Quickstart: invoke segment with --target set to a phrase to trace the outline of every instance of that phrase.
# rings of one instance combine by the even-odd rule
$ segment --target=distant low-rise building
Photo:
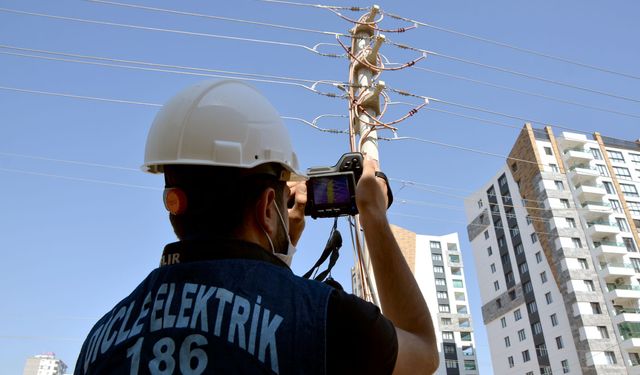
[[[45,354],[36,355],[27,359],[24,369],[23,375],[65,375],[68,366],[60,359],[56,358],[54,353],[43,353]]]

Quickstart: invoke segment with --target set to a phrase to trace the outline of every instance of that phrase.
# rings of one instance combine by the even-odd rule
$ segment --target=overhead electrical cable
[[[112,26],[133,29],[178,34],[182,35],[206,37],[211,38],[227,40],[242,41],[272,45],[276,45],[288,47],[301,48],[314,53],[324,56],[342,58],[342,55],[322,53],[317,50],[318,46],[325,45],[340,46],[336,44],[326,43],[319,43],[312,47],[300,44],[263,39],[247,38],[234,36],[196,32],[180,30],[162,28],[143,26],[103,21],[93,20],[81,18],[62,16],[23,11],[6,8],[0,8],[0,12],[4,12],[16,14],[33,16],[61,20],[71,21],[108,26]]]
[[[383,13],[392,18],[419,25],[463,37],[503,47],[533,55],[570,64],[582,67],[628,78],[636,79],[640,80],[640,76],[612,70],[611,69],[589,64],[566,58],[561,57],[538,51],[526,48],[520,47],[510,44],[482,37],[435,25],[407,18],[391,13],[382,11]]]
[[[204,14],[200,13],[181,11],[163,8],[152,7],[126,3],[103,0],[84,0],[86,1],[96,3],[112,5],[123,7],[147,10],[151,11],[175,14],[218,20],[241,23],[262,26],[295,31],[314,33],[333,36],[338,35],[346,37],[351,37],[351,35],[335,32],[296,27],[285,25],[276,24],[257,21],[240,19],[221,16]]]
[[[468,59],[453,56],[407,45],[393,42],[388,39],[386,42],[399,48],[425,53],[426,54],[467,64],[494,70],[509,74],[560,86],[610,97],[633,102],[640,103],[640,99],[634,98],[594,89],[565,82],[554,80],[517,71],[493,65],[483,63]]]

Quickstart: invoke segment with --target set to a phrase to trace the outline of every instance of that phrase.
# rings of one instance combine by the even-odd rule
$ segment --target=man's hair
[[[166,165],[164,171],[166,188],[179,188],[184,191],[187,197],[187,208],[185,212],[179,215],[170,214],[170,220],[175,232],[179,239],[186,239],[200,237],[234,238],[244,224],[247,215],[253,215],[256,203],[266,188],[273,188],[276,193],[276,203],[283,209],[282,199],[285,183],[276,177],[277,173],[254,173],[250,171],[234,168],[186,165]]]

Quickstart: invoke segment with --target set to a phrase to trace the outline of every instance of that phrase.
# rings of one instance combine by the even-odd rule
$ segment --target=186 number
[[[186,375],[201,375],[207,367],[208,359],[206,352],[199,347],[208,344],[207,338],[202,335],[197,334],[193,334],[186,337],[180,346],[177,361],[180,373]],[[154,357],[147,364],[150,372],[154,375],[166,375],[173,374],[176,367],[176,360],[174,357],[176,346],[175,341],[170,337],[165,337],[160,339],[154,344],[152,349]],[[144,337],[140,337],[133,346],[127,350],[127,358],[131,358],[130,375],[137,375],[139,370],[142,345]],[[196,365],[192,367],[194,360]]]

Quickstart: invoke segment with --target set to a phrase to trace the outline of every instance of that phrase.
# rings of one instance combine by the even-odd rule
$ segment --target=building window
[[[597,302],[591,302],[590,305],[591,305],[592,313],[595,314],[602,314],[601,308],[599,303]]]
[[[452,360],[446,359],[445,362],[446,368],[456,369],[458,368],[458,364],[457,360]]]
[[[526,221],[529,226],[532,222],[531,216],[529,215],[526,216]],[[527,206],[525,205],[523,204],[523,206]]]
[[[510,347],[511,345],[510,341],[510,337],[509,336],[505,336],[507,337],[504,337],[505,347]]]
[[[500,186],[503,186],[507,184],[507,179],[505,174],[504,174],[499,178],[498,182]]]
[[[570,208],[570,203],[568,199],[560,199],[561,204],[563,208]]]
[[[477,203],[478,207],[478,208],[482,208],[483,206],[483,201],[481,198],[480,201],[479,199]]]
[[[460,256],[458,255],[449,255],[449,262],[452,263],[460,263]]]
[[[637,249],[634,243],[632,238],[628,238],[624,237],[622,239],[625,246],[627,250],[627,252],[637,252]]]
[[[590,148],[590,150],[594,158],[594,159],[598,160],[602,160],[602,156],[599,149],[594,148]]]
[[[506,319],[507,318],[503,317],[500,319],[502,328],[505,328],[507,326]]]
[[[564,347],[562,337],[560,336],[556,337],[555,339],[557,346],[558,349],[562,349]]]
[[[574,218],[565,218],[567,226],[567,227],[572,228],[576,228],[576,223]]]
[[[578,258],[579,266],[580,264],[581,269],[589,269],[589,267],[588,262],[586,258]]]
[[[495,302],[496,302],[497,309],[498,308],[502,308],[502,306],[501,299],[499,298],[497,298]]]
[[[613,166],[614,172],[618,178],[623,179],[630,180],[632,179],[631,176],[629,169],[624,167],[619,167]]]
[[[515,281],[514,277],[513,272],[510,271],[505,275],[506,279],[507,287],[508,287],[514,283]]]
[[[616,223],[621,232],[629,232],[630,230],[630,229],[627,222],[624,218],[616,218]]]
[[[436,249],[440,250],[441,248],[441,243],[437,241],[430,241],[430,248],[432,249]]]
[[[558,325],[558,321],[557,316],[554,312],[554,314],[550,315],[550,318],[552,326],[554,327]]]
[[[489,234],[488,230],[485,230],[484,233],[484,238],[487,239],[489,238]]]
[[[499,290],[499,283],[496,279],[496,281],[494,281],[494,290],[497,291]]]
[[[470,341],[472,340],[470,332],[460,332],[462,342],[463,341]]]
[[[487,251],[488,256],[491,256],[492,254],[492,249],[493,248],[489,247],[488,246]]]
[[[532,243],[536,243],[538,240],[537,234],[536,233],[532,233],[530,237]]]
[[[501,236],[500,238],[499,236],[497,243],[498,241],[498,246],[500,247],[504,247],[506,244],[504,237],[505,236]]]
[[[640,155],[638,154],[629,153],[630,158],[632,162],[636,164],[640,164]]]
[[[442,260],[442,255],[440,254],[432,254],[432,260],[435,261],[440,261],[440,263],[443,259]]]
[[[526,262],[518,265],[519,270],[521,274],[524,274],[528,272],[528,267],[526,263]]]
[[[542,260],[541,252],[539,251],[535,253],[535,258],[537,263],[540,263]]]
[[[451,354],[456,353],[456,348],[455,344],[445,343],[443,346],[445,355],[446,354]]]
[[[508,364],[510,368],[514,367],[514,361],[512,356],[509,356],[508,359]]]
[[[441,324],[444,325],[451,325],[452,323],[452,319],[450,318],[441,318]]]
[[[604,339],[608,339],[609,337],[609,335],[606,326],[598,326],[597,328],[600,335],[600,338]]]
[[[477,369],[476,364],[474,360],[464,360],[464,369],[468,371],[474,371]]]
[[[440,304],[439,307],[439,312],[446,313],[450,313],[450,308],[448,304]]]
[[[438,291],[437,294],[437,298],[440,299],[448,299],[448,295],[447,292],[443,291]]]
[[[540,273],[541,282],[544,283],[548,282],[547,281],[546,271],[544,271]]]
[[[593,281],[591,280],[583,280],[585,287],[587,291],[595,291],[595,287]]]
[[[526,350],[522,352],[523,363],[524,362],[528,362],[530,359],[530,355],[528,350]]]
[[[609,201],[612,208],[614,212],[618,213],[622,213],[623,212],[619,201],[614,199],[610,199]]]
[[[612,162],[619,162],[624,163],[625,161],[622,153],[618,151],[607,150],[607,153],[609,157]]]
[[[527,303],[527,309],[530,315],[536,312],[537,310],[537,305],[535,301],[530,301],[532,302]]]
[[[637,197],[639,196],[635,185],[625,184],[620,183],[620,187],[624,196],[629,197]]]
[[[515,246],[515,251],[517,255],[522,254],[524,252],[524,248],[522,244],[523,243],[519,243],[519,244]]]
[[[572,243],[574,248],[582,248],[581,238],[572,238]]]
[[[551,304],[553,302],[551,292],[549,292],[545,294],[545,299],[547,303],[547,304]]]
[[[545,154],[548,155],[552,155],[552,151],[550,147],[544,147]]]
[[[444,268],[441,266],[435,266],[433,267],[434,273],[444,273]]]
[[[503,265],[510,264],[509,257],[508,253],[506,253],[501,255],[501,261]]]
[[[640,216],[640,202],[628,201],[627,200],[627,205],[631,214],[635,216]]]
[[[617,359],[616,361],[615,353],[612,351],[605,351],[605,356],[608,364],[617,364]]]
[[[514,317],[515,321],[519,321],[522,318],[521,315],[520,309],[518,309],[514,311]]]
[[[445,340],[452,340],[454,339],[454,335],[452,331],[443,331],[442,334],[442,338]]]
[[[546,357],[548,354],[548,352],[545,344],[540,344],[535,346],[536,350],[540,357]]]
[[[537,335],[542,333],[542,327],[539,321],[531,325],[532,331],[534,335]]]
[[[519,341],[523,341],[526,340],[526,334],[524,329],[522,329],[518,331],[518,335]]]
[[[628,353],[630,358],[631,365],[634,366],[639,366],[640,364],[640,355],[639,353],[631,352],[632,353]]]
[[[549,164],[552,172],[557,173],[559,172],[558,166],[555,164],[551,163]]]
[[[446,280],[442,278],[436,278],[435,280],[435,284],[439,286],[446,286]]]
[[[491,273],[495,273],[496,272],[496,268],[495,263],[492,263],[490,266]]]
[[[559,181],[558,180],[554,181],[554,182],[557,190],[562,191],[564,191],[564,185],[562,181]]]
[[[526,281],[523,285],[523,289],[525,294],[531,293],[533,291],[532,284],[530,281]]]
[[[570,371],[569,367],[568,360],[563,360],[562,359],[561,364],[563,371],[563,373],[569,373]]]
[[[464,288],[463,281],[459,279],[453,279],[452,282],[454,288]]]
[[[596,167],[600,175],[604,177],[608,177],[609,176],[608,171],[605,165],[601,165],[597,164]]]
[[[612,183],[608,181],[603,181],[603,184],[608,195],[609,194],[615,194],[615,189]]]

